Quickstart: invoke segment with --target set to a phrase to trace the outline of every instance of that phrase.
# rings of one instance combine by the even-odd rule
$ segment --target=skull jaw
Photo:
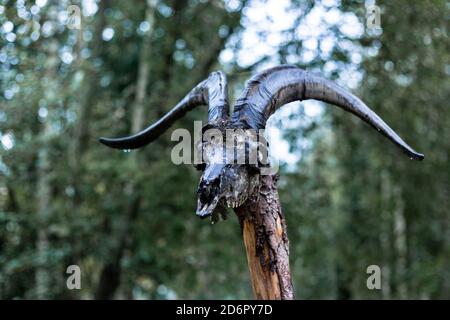
[[[199,197],[197,204],[196,215],[203,219],[212,215],[215,210],[216,209],[220,199],[220,195],[216,195],[213,199],[207,202],[202,202]]]
[[[237,209],[245,204],[256,189],[259,183],[259,175],[253,175],[249,177],[245,176],[249,181],[243,179],[234,182],[241,184],[241,188],[236,190],[236,188],[232,191],[227,191],[228,189],[221,184],[219,188],[213,190],[213,192],[207,190],[199,187],[196,213],[201,219],[211,216],[214,221],[214,217],[220,216],[224,217],[226,214],[226,208]],[[236,183],[232,185],[236,187]]]
[[[203,219],[212,216],[224,216],[225,212],[226,212],[226,208],[235,209],[243,205],[248,199],[247,195],[242,195],[236,199],[218,195],[211,200],[207,203],[202,203],[198,198],[197,204],[196,215]]]

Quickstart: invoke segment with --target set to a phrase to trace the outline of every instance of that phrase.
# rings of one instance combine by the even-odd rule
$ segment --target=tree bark
[[[277,176],[266,175],[260,177],[261,181],[259,189],[254,194],[245,205],[237,209],[236,213],[239,219],[243,236],[243,240],[246,252],[254,298],[260,300],[287,300],[294,299],[294,295],[289,264],[289,241],[287,236],[285,219],[281,209],[276,183],[277,183]]]

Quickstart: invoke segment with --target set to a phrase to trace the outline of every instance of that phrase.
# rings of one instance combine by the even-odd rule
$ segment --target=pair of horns
[[[358,98],[343,88],[317,74],[308,72],[293,65],[282,65],[264,71],[256,75],[248,81],[243,93],[237,101],[232,115],[231,122],[236,123],[245,123],[253,129],[260,129],[264,128],[268,119],[279,107],[290,102],[313,99],[329,103],[352,113],[370,125],[389,139],[410,157],[417,160],[422,160],[425,156],[415,151],[407,144],[374,112]],[[141,147],[153,141],[163,133],[178,119],[184,116],[186,112],[200,105],[208,105],[208,123],[228,119],[228,102],[226,78],[222,72],[213,72],[208,78],[199,84],[189,93],[171,110],[163,117],[155,123],[137,134],[129,137],[114,139],[100,138],[100,142],[112,148],[125,149],[133,149]]]

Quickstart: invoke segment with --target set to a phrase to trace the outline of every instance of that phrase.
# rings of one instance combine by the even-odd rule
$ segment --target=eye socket
[[[221,163],[223,163],[225,154],[223,147],[221,143],[210,142],[208,141],[209,142],[204,142],[199,146],[197,150],[199,158],[200,159],[204,162],[208,164]]]
[[[202,127],[202,134],[204,134],[206,130],[217,128],[213,125],[208,123],[206,124]]]
[[[249,165],[248,168],[248,172],[251,174],[256,174],[260,173],[260,167],[259,169],[258,165]]]

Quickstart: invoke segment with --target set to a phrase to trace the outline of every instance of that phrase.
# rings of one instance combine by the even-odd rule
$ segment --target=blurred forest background
[[[106,148],[96,140],[101,136],[121,136],[134,133],[160,117],[210,72],[221,68],[228,76],[232,100],[238,95],[246,79],[259,70],[282,63],[292,63],[321,73],[354,91],[413,147],[427,156],[423,162],[412,162],[361,120],[323,103],[290,103],[270,123],[278,137],[273,153],[281,162],[280,195],[287,221],[291,247],[290,260],[297,299],[450,298],[450,111],[450,85],[449,4],[446,0],[376,1],[381,11],[380,27],[368,26],[366,6],[374,5],[374,1],[189,0],[109,1],[0,0],[0,298],[129,299],[228,299],[252,297],[245,254],[236,216],[214,225],[195,217],[196,193],[199,174],[192,166],[175,166],[170,160],[170,131],[147,148],[127,153]],[[66,268],[74,263],[82,268],[81,290],[66,289]],[[382,290],[368,290],[366,268],[374,263],[382,268]],[[193,128],[193,120],[206,118],[206,108],[198,108],[173,127]],[[81,7],[81,29],[73,29],[69,5]]]

